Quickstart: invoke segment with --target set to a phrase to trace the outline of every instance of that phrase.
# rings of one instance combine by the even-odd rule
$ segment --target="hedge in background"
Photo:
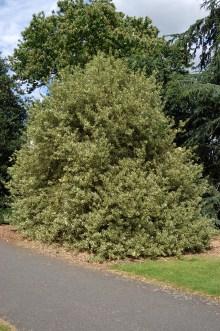
[[[10,185],[13,198],[12,213],[13,223],[28,236],[47,242],[56,242],[94,253],[100,257],[112,259],[129,257],[166,256],[179,254],[189,251],[200,251],[208,247],[210,236],[209,221],[201,214],[202,198],[207,189],[207,184],[201,177],[201,168],[192,161],[190,152],[182,148],[176,148],[173,142],[175,135],[170,123],[163,113],[158,89],[153,78],[147,80],[144,75],[131,72],[121,61],[99,55],[83,69],[78,69],[71,73],[64,74],[62,79],[53,84],[50,95],[41,103],[37,103],[32,110],[27,129],[26,143],[17,154],[16,164],[11,170],[12,180]]]

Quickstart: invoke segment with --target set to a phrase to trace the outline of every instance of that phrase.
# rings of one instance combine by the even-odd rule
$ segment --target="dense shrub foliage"
[[[201,177],[201,168],[192,161],[190,153],[182,148],[176,148],[173,142],[175,135],[168,119],[164,116],[157,86],[153,78],[147,80],[143,75],[130,72],[121,60],[116,60],[112,57],[108,58],[99,55],[83,69],[77,69],[72,74],[67,73],[53,85],[50,96],[33,107],[27,129],[26,143],[17,154],[16,164],[11,170],[12,180],[10,186],[14,201],[12,207],[12,219],[15,225],[32,238],[48,242],[56,242],[94,253],[103,258],[115,258],[175,255],[187,251],[200,251],[208,246],[210,234],[209,222],[201,213],[202,197],[207,189],[207,184]]]

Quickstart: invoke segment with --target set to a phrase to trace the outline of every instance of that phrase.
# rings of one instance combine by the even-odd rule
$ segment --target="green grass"
[[[10,323],[3,321],[5,320],[0,319],[0,331],[16,331],[14,327],[9,324]]]
[[[210,295],[211,296],[220,297],[220,258],[210,257],[195,257],[191,258],[187,257],[181,260],[175,259],[153,261],[150,260],[143,263],[130,263],[113,265],[113,269],[124,271],[133,275],[143,276],[148,279],[153,279],[167,284],[197,292]]]
[[[11,331],[11,328],[8,326],[0,324],[0,331]]]

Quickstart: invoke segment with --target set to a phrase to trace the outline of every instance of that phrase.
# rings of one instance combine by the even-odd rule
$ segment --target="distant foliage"
[[[132,73],[122,61],[100,55],[82,69],[78,69],[72,73],[64,73],[62,79],[53,84],[50,96],[33,107],[27,129],[26,143],[17,154],[17,160],[11,171],[12,179],[10,186],[14,201],[12,205],[12,220],[15,225],[30,237],[47,242],[56,242],[93,253],[101,258],[112,259],[130,257],[163,256],[176,255],[188,251],[195,252],[203,250],[209,246],[210,232],[209,221],[201,213],[203,195],[208,189],[207,183],[201,177],[201,168],[192,161],[190,152],[182,148],[176,148],[173,142],[175,134],[168,119],[164,116],[157,86],[153,78],[146,79],[143,74]]]
[[[0,224],[3,217],[3,213],[2,209],[6,207],[6,199],[8,192],[6,188],[6,183],[9,178],[7,171],[8,167],[12,164],[11,158],[13,153],[20,145],[20,138],[23,127],[24,126],[25,110],[22,103],[20,97],[14,92],[15,85],[13,81],[8,74],[8,68],[5,61],[0,57]]]

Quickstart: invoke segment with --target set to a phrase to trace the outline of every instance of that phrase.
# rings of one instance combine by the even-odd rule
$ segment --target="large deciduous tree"
[[[56,242],[91,252],[103,258],[116,259],[114,258],[175,255],[188,251],[200,251],[208,247],[210,232],[209,221],[202,214],[202,196],[207,190],[207,183],[201,177],[201,167],[193,163],[190,152],[182,148],[177,148],[173,142],[175,135],[170,122],[163,113],[158,89],[154,78],[146,79],[143,74],[130,71],[123,61],[99,55],[82,69],[78,68],[71,73],[63,74],[62,78],[54,83],[50,95],[41,103],[37,103],[32,110],[27,129],[27,142],[17,154],[16,163],[11,170],[12,180],[10,184],[13,199],[12,210],[12,221],[22,231],[33,238],[49,242]]]
[[[172,72],[181,70],[188,59],[182,59],[182,51],[175,45],[169,45],[164,38],[159,37],[157,28],[153,26],[151,21],[148,17],[144,18],[138,18],[126,16],[122,13],[116,11],[114,4],[109,0],[93,0],[88,3],[82,0],[62,0],[58,2],[58,10],[48,17],[43,13],[34,16],[30,24],[22,34],[22,38],[12,58],[13,68],[18,78],[29,83],[32,88],[47,83],[63,68],[71,66],[84,66],[98,51],[118,57],[127,59],[131,68],[138,70],[143,70],[148,76],[156,70],[161,81],[166,81]]]

